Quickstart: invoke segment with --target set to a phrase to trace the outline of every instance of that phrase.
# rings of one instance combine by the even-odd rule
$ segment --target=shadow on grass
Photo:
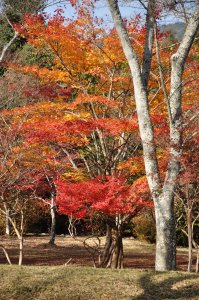
[[[194,274],[186,274],[174,272],[175,273],[166,273],[158,272],[152,274],[150,273],[143,276],[139,279],[139,287],[143,290],[142,294],[132,299],[135,300],[153,300],[174,299],[199,299],[199,286],[198,284],[199,280],[199,276]]]

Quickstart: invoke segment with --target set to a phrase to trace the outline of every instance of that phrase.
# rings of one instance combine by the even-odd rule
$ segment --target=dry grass
[[[42,300],[63,300],[67,299],[74,300],[85,300],[89,299],[94,300],[120,300],[125,299],[146,300],[180,299],[183,300],[192,299],[194,300],[199,299],[199,276],[195,274],[190,274],[182,272],[156,273],[152,270],[154,266],[154,246],[142,241],[133,240],[128,238],[124,240],[125,255],[124,270],[94,269],[91,257],[83,246],[84,236],[75,240],[70,237],[57,237],[56,242],[56,247],[50,247],[48,244],[48,237],[43,237],[25,237],[24,254],[24,263],[26,266],[19,267],[15,265],[11,266],[5,265],[6,261],[2,253],[0,253],[0,300],[29,300],[33,299]],[[17,263],[18,245],[17,238],[9,238],[1,237],[1,241],[7,248],[13,263]],[[187,249],[180,249],[178,256],[178,269],[185,269],[187,264]],[[63,265],[71,258],[69,265]],[[95,240],[90,239],[90,243],[93,244]],[[104,238],[102,238],[102,247],[104,243]],[[129,268],[137,268],[137,270],[133,270]]]
[[[121,300],[123,299],[148,300],[179,299],[184,300],[190,299],[194,300],[199,299],[199,289],[198,284],[199,276],[195,274],[187,274],[182,272],[156,273],[152,271],[136,270],[121,270],[97,269],[86,267],[69,266],[65,267],[61,266],[51,267],[42,266],[22,267],[1,265],[0,272],[0,300],[29,300],[33,299],[42,300],[63,300],[67,299],[74,300],[86,300],[90,299],[99,300]]]

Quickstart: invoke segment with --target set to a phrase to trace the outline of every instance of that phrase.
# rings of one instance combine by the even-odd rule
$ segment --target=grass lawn
[[[62,300],[66,299],[75,300],[93,300],[97,299],[106,300],[112,299],[113,300],[131,299],[142,300],[146,299],[150,300],[177,299],[199,299],[199,275],[182,272],[156,273],[153,271],[124,269],[125,270],[95,269],[90,267],[70,266],[16,266],[0,265],[0,300],[28,300],[32,299],[43,300]]]
[[[38,300],[63,300],[67,299],[72,300],[112,300],[133,299],[138,300],[189,299],[199,299],[199,275],[192,273],[181,272],[187,268],[187,248],[182,248],[178,249],[177,262],[177,268],[180,272],[160,273],[154,273],[154,254],[155,246],[142,241],[125,238],[124,243],[125,256],[124,263],[125,269],[121,270],[99,269],[94,269],[91,257],[83,246],[84,237],[80,237],[75,240],[69,237],[57,237],[56,242],[56,246],[52,247],[48,245],[49,237],[30,237],[26,236],[24,243],[24,266],[20,267],[16,265],[6,265],[6,260],[2,251],[0,251],[0,300],[29,300],[33,299]],[[8,238],[1,236],[0,241],[7,249],[13,264],[17,264],[18,250],[18,242],[15,236]],[[104,238],[102,238],[102,247],[104,243]],[[67,265],[64,264],[69,261]]]

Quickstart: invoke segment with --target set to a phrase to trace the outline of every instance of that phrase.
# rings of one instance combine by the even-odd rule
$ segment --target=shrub
[[[134,228],[134,232],[135,236],[139,238],[139,239],[143,239],[151,243],[154,243],[155,241],[156,232],[155,225],[155,220],[153,214],[153,213],[150,209],[148,212],[148,210],[146,211],[141,213],[133,219]]]

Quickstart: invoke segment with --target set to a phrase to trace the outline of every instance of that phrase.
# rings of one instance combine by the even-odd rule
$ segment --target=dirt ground
[[[49,236],[26,236],[24,239],[24,254],[23,265],[62,265],[66,264],[70,265],[89,266],[94,266],[92,254],[96,254],[94,255],[97,265],[99,254],[93,250],[97,248],[98,241],[96,239],[85,237],[79,237],[75,239],[69,236],[60,236],[56,237],[56,246],[51,246],[48,244]],[[154,269],[154,256],[155,246],[142,241],[135,240],[128,238],[124,238],[124,268],[150,269]],[[18,255],[18,240],[14,237],[10,237],[0,236],[0,243],[7,249],[12,263],[17,263]],[[187,266],[187,249],[182,248],[177,250],[177,270],[186,270]],[[0,264],[5,264],[7,262],[2,250],[0,248]],[[102,249],[104,244],[104,238],[101,238],[100,249]],[[88,250],[83,246],[86,238],[86,245],[90,246]]]

